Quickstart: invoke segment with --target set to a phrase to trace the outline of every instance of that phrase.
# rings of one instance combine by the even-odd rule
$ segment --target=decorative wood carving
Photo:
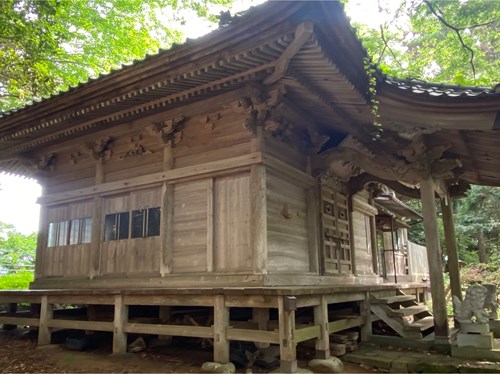
[[[81,152],[79,151],[75,151],[70,154],[70,161],[72,165],[76,165],[78,162],[83,156]]]
[[[416,184],[421,180],[427,179],[430,175],[436,178],[453,178],[455,175],[454,170],[461,165],[460,161],[456,159],[443,159],[447,145],[442,145],[428,149],[421,139],[417,139],[404,149],[395,151],[389,147],[385,148],[383,145],[375,144],[366,145],[359,140],[350,135],[341,144],[334,148],[329,150],[322,155],[323,160],[328,160],[327,164],[340,160],[352,162],[362,169],[382,179],[400,181],[410,184]]]
[[[119,158],[123,159],[134,156],[137,156],[154,153],[149,149],[145,148],[145,146],[141,144],[143,137],[140,133],[136,135],[131,137],[130,140],[131,145],[127,151],[124,155]]]
[[[216,126],[215,121],[221,119],[222,117],[221,113],[219,111],[216,115],[212,116],[205,116],[201,121],[205,129],[212,130],[214,130]]]
[[[185,122],[187,118],[183,116],[160,122],[153,122],[153,130],[155,133],[160,135],[163,142],[173,148],[182,140],[182,130]]]
[[[54,152],[49,154],[41,156],[36,162],[35,165],[36,170],[46,172],[50,172],[54,170],[56,165],[57,160],[57,156]]]
[[[86,142],[85,145],[86,149],[94,160],[98,160],[107,161],[111,158],[112,154],[111,147],[113,140],[110,136],[104,137],[93,142]]]

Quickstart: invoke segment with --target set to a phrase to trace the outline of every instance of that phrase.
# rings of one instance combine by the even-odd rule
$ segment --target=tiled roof
[[[480,87],[474,86],[462,86],[439,83],[427,82],[423,80],[415,79],[401,79],[394,77],[385,77],[384,83],[388,85],[399,89],[403,91],[410,92],[414,94],[423,95],[434,97],[448,97],[453,98],[480,97],[492,95],[500,95],[500,90],[498,85],[493,88]]]

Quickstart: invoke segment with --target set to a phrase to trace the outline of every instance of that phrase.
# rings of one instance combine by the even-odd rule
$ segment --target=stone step
[[[428,316],[413,322],[413,323],[404,326],[403,329],[407,331],[424,331],[434,326],[434,320],[433,316]]]
[[[390,304],[414,300],[416,299],[414,295],[398,295],[396,296],[392,296],[380,298],[375,298],[370,300],[371,303],[376,304]]]
[[[412,306],[399,309],[392,309],[392,311],[388,312],[388,315],[393,316],[397,316],[401,317],[406,316],[410,316],[427,311],[428,310],[427,306],[423,305],[416,305]]]

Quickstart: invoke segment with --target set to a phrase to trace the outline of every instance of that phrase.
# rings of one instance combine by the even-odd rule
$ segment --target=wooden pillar
[[[127,351],[127,335],[124,331],[124,326],[128,319],[128,305],[124,304],[122,295],[115,295],[114,311],[113,332],[113,354],[125,354]]]
[[[371,244],[372,264],[374,274],[380,275],[379,272],[378,249],[377,237],[376,226],[376,220],[375,215],[370,215],[369,217],[370,239]],[[374,201],[372,197],[370,197],[370,205],[374,207]]]
[[[160,324],[166,324],[171,321],[171,309],[173,309],[169,306],[159,306],[159,316]],[[166,335],[159,335],[158,338],[159,340],[168,341],[172,340],[172,336]]]
[[[307,191],[307,220],[308,226],[309,260],[309,270],[315,274],[319,274],[319,232],[319,217],[318,210],[319,192],[317,188],[312,188]]]
[[[252,246],[254,257],[254,273],[259,274],[267,274],[267,229],[266,184],[266,170],[264,165],[255,165],[251,167],[250,180],[251,217],[250,227],[253,246]]]
[[[90,254],[89,259],[89,276],[92,280],[94,277],[99,275],[100,271],[101,245],[103,240],[102,229],[103,198],[99,196],[95,196],[93,200],[92,225],[92,237]]]
[[[216,295],[214,298],[214,361],[220,363],[224,364],[229,362],[230,351],[230,347],[229,342],[226,338],[226,331],[229,326],[229,309],[225,305],[225,299],[224,295]]]
[[[325,295],[320,295],[320,304],[314,307],[314,324],[320,327],[320,335],[316,341],[316,358],[322,359],[326,359],[330,357],[330,350],[329,333],[328,322],[329,324],[328,315],[328,306]]]
[[[214,178],[209,178],[207,182],[207,272],[213,272],[214,268],[214,247],[215,234],[214,227],[215,229],[214,221],[215,217],[214,194]]]
[[[361,332],[360,336],[362,342],[367,342],[372,334],[372,323],[370,305],[370,293],[366,291],[364,300],[360,302],[360,314],[363,319],[363,324],[361,327]]]
[[[295,310],[291,310],[286,300],[287,296],[278,296],[278,303],[279,327],[280,349],[280,372],[287,373],[293,373],[297,371],[296,345],[295,336]]]
[[[435,330],[436,343],[444,343],[445,339],[448,343],[448,326],[445,291],[439,237],[436,214],[436,209],[434,187],[434,180],[430,177],[420,182],[420,190],[424,223],[424,227],[427,256],[429,266],[431,289],[432,302]]]
[[[39,322],[38,337],[38,345],[49,345],[51,342],[51,330],[48,326],[49,322],[53,319],[53,305],[49,303],[48,296],[44,295],[41,300],[40,318]]]
[[[252,311],[252,319],[257,325],[258,330],[265,331],[267,331],[268,327],[269,317],[269,308],[253,308]],[[269,343],[254,342],[257,348],[265,348],[269,347]]]
[[[87,307],[87,320],[90,321],[96,321],[97,319],[97,306],[92,304],[88,304]],[[86,330],[85,333],[87,335],[93,335],[95,331],[91,330]]]
[[[35,266],[34,279],[37,280],[42,278],[44,273],[44,264],[43,257],[45,252],[47,248],[48,240],[48,233],[49,225],[47,211],[47,207],[44,205],[40,205],[39,227],[38,231],[36,249]]]
[[[173,248],[174,241],[173,234],[174,199],[174,185],[164,182],[162,186],[161,201],[160,235],[161,248],[160,253],[160,270],[161,276],[172,272]]]
[[[95,184],[97,185],[101,184],[105,182],[104,165],[103,159],[104,158],[100,157],[96,160],[95,179]]]
[[[448,258],[448,265],[450,281],[451,294],[458,297],[462,301],[462,295],[460,277],[458,253],[455,231],[453,216],[452,203],[451,197],[450,197],[448,192],[445,199],[441,199],[441,208],[444,228],[445,240]],[[455,320],[455,326],[458,321]]]

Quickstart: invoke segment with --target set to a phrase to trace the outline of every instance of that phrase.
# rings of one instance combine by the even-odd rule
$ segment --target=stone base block
[[[460,332],[463,333],[484,334],[488,334],[490,331],[490,327],[488,323],[473,323],[461,322],[460,325]]]
[[[492,333],[484,334],[473,334],[459,333],[457,337],[457,343],[458,347],[471,347],[483,349],[490,349],[490,350],[494,348],[494,341]]]

